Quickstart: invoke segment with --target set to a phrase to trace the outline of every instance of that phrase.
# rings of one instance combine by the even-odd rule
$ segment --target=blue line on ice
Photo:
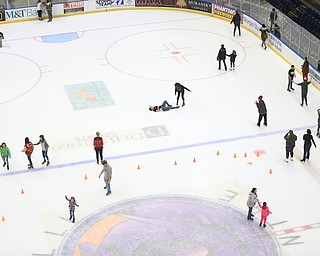
[[[284,130],[281,130],[261,133],[253,135],[249,135],[224,139],[217,140],[197,143],[185,145],[171,147],[138,152],[130,153],[121,155],[111,156],[105,159],[109,160],[113,160],[133,157],[158,153],[171,151],[184,149],[198,147],[206,146],[210,145],[243,140],[250,139],[275,135],[280,134],[284,134],[289,130],[288,129]],[[95,160],[85,160],[83,161],[73,162],[69,163],[53,165],[46,167],[37,168],[31,169],[27,169],[16,171],[11,171],[4,173],[0,173],[0,177],[15,175],[28,173],[33,172],[45,171],[54,169],[58,169],[68,167],[88,164],[95,163]],[[294,131],[304,130],[318,127],[315,125],[311,126],[308,126],[296,128],[293,128]]]

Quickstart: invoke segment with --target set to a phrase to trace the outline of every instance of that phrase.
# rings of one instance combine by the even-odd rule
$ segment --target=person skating
[[[233,50],[231,54],[228,55],[227,53],[227,56],[230,57],[230,70],[235,70],[235,60],[237,56],[237,54],[235,50]]]
[[[39,142],[35,144],[32,145],[39,145],[39,144],[41,145],[43,161],[42,164],[44,164],[45,164],[45,162],[48,167],[50,163],[49,161],[48,152],[49,146],[47,142],[44,137],[44,135],[40,135],[39,138]]]
[[[25,140],[24,148],[22,150],[26,155],[29,162],[28,167],[28,169],[33,169],[33,165],[31,157],[32,154],[34,149],[33,143],[31,142],[30,141],[28,137],[26,137]]]
[[[303,158],[300,160],[304,163],[307,158],[309,161],[310,153],[310,149],[312,145],[312,142],[316,149],[316,145],[312,135],[310,129],[307,129],[306,134],[303,135],[304,145],[304,149]]]
[[[170,111],[168,110],[173,109],[180,108],[180,106],[174,106],[170,105],[166,100],[159,106],[153,106],[149,105],[149,110],[152,111],[157,112],[166,111]]]
[[[267,28],[265,24],[262,24],[262,27],[260,28],[261,36],[262,43],[261,46],[265,48],[263,49],[267,49],[266,42],[266,41],[268,37],[269,30]]]
[[[289,130],[289,132],[285,134],[284,138],[286,142],[286,148],[285,146],[286,152],[286,160],[285,160],[288,164],[289,154],[290,156],[290,160],[293,161],[293,157],[294,153],[293,152],[295,145],[296,139],[297,141],[297,136],[294,134],[292,130]]]
[[[234,23],[234,27],[233,36],[235,36],[236,30],[238,27],[239,35],[240,37],[241,35],[240,25],[241,21],[241,17],[238,11],[237,10],[230,23],[230,24]]]
[[[257,126],[261,127],[260,126],[260,124],[262,120],[263,117],[264,121],[264,125],[267,126],[267,110],[265,102],[264,103],[263,97],[261,94],[258,98],[258,101],[255,101],[256,107],[257,105],[259,115],[258,120]]]
[[[305,101],[306,106],[308,106],[307,98],[308,90],[308,86],[311,82],[312,81],[307,81],[306,77],[305,79],[304,77],[304,81],[300,83],[297,83],[293,81],[296,85],[301,86],[301,104],[299,105],[303,106]]]
[[[225,49],[224,44],[222,44],[220,49],[218,53],[217,60],[219,64],[219,65],[218,69],[221,70],[221,60],[224,63],[225,71],[227,71],[227,66],[225,61],[226,57],[226,47]]]
[[[107,160],[102,160],[103,168],[100,173],[98,177],[100,178],[103,173],[104,175],[104,179],[105,185],[104,189],[107,189],[107,196],[111,194],[111,187],[110,185],[112,177],[112,167],[108,164]]]
[[[2,42],[4,38],[4,35],[1,31],[0,33],[0,49],[3,45],[2,46]]]
[[[96,137],[94,138],[93,143],[94,149],[96,153],[96,160],[97,164],[99,164],[99,160],[100,158],[102,164],[103,159],[103,148],[104,144],[103,139],[104,138],[100,137],[100,133],[98,130],[96,133]]]
[[[317,134],[316,134],[320,139],[320,109],[318,109],[317,112],[318,116],[318,120],[316,121],[318,121]]]
[[[11,158],[11,154],[9,148],[7,147],[5,142],[4,141],[1,145],[0,150],[0,154],[2,159],[4,163],[3,162],[3,167],[7,166],[7,170],[9,170],[9,162],[8,158]]]
[[[38,20],[41,20],[42,22],[43,18],[42,16],[43,8],[42,0],[38,0],[37,4],[37,8]]]
[[[247,220],[253,220],[254,215],[252,213],[253,208],[258,201],[259,201],[258,199],[257,192],[257,188],[251,188],[253,189],[249,192],[249,196],[247,200],[248,212],[247,216]]]
[[[76,201],[74,197],[72,196],[69,200],[68,198],[65,194],[65,198],[69,203],[69,211],[70,215],[69,219],[71,222],[71,219],[74,224],[75,221],[75,206],[79,207],[79,206]]]
[[[266,226],[267,216],[272,213],[269,209],[266,202],[263,202],[263,203],[262,207],[259,201],[258,204],[261,210],[261,214],[260,225],[261,227],[263,222],[263,227],[265,228]]]
[[[290,91],[295,89],[292,86],[293,80],[295,76],[296,78],[295,70],[295,66],[293,65],[292,64],[288,72],[288,82],[287,91],[292,92]]]
[[[182,107],[185,106],[185,101],[184,94],[185,90],[189,91],[190,92],[192,91],[188,89],[188,88],[177,82],[174,86],[175,86],[175,95],[177,95],[177,100],[176,105],[178,106],[180,96],[180,94],[183,101]]]
[[[304,62],[302,66],[301,67],[303,78],[304,79],[308,80],[309,67],[309,63],[307,57],[305,57],[304,60]]]
[[[48,21],[46,22],[51,22],[53,18],[52,11],[52,2],[51,0],[47,0],[46,7],[47,12],[48,16]]]

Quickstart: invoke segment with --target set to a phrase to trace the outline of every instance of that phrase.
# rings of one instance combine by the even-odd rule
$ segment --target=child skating
[[[29,162],[28,167],[28,169],[33,169],[33,165],[31,157],[32,154],[34,149],[33,143],[30,141],[28,137],[26,137],[25,140],[24,149],[23,147],[22,153],[23,151],[26,155]]]
[[[233,50],[231,54],[227,54],[228,57],[230,57],[230,70],[235,70],[235,60],[237,56],[237,54],[235,50]]]
[[[7,166],[7,170],[9,170],[9,163],[8,158],[11,158],[11,156],[9,148],[7,147],[5,142],[3,142],[0,148],[0,154],[2,159],[4,163],[3,162],[3,167]]]
[[[265,229],[266,225],[267,217],[269,214],[273,214],[272,213],[269,209],[266,202],[263,202],[263,203],[262,207],[259,201],[258,204],[261,209],[261,214],[260,225],[261,227],[263,222],[263,226]]]
[[[69,202],[69,211],[70,215],[69,219],[71,222],[71,219],[74,224],[75,220],[75,213],[74,215],[75,210],[75,206],[79,207],[79,206],[76,202],[75,198],[72,196],[69,200],[68,197],[65,195],[66,200]]]
[[[48,167],[50,163],[49,161],[48,152],[49,146],[47,142],[44,137],[44,135],[40,135],[39,138],[39,142],[35,144],[32,145],[39,145],[40,143],[42,150],[43,161],[42,164],[45,164],[45,162]]]

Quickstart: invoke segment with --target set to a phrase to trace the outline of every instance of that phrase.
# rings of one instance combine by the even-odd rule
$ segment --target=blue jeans
[[[178,108],[178,106],[174,106],[170,105],[166,100],[162,103],[161,108],[163,111],[169,111],[167,110]]]
[[[51,22],[52,18],[52,12],[48,12],[48,18]]]
[[[44,160],[48,160],[49,162],[48,153],[47,155],[48,151],[43,150],[42,153],[42,157],[43,155]]]
[[[33,164],[31,159],[31,155],[30,155],[28,156],[27,157],[27,158],[29,162],[30,165],[33,166]]]
[[[253,207],[247,207],[249,208],[248,211],[247,220],[253,219],[252,218],[252,213]]]
[[[111,193],[111,187],[109,182],[108,184],[108,181],[106,177],[104,177],[104,180],[107,188],[107,192],[110,193]]]
[[[293,88],[292,85],[292,80],[289,76],[288,81],[288,85],[287,90],[289,90]]]
[[[4,163],[4,167],[6,165],[9,165],[8,158],[8,156],[4,156],[3,159]]]

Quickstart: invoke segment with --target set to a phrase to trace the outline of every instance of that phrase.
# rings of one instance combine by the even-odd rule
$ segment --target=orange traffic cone
[[[272,169],[270,169],[269,172],[269,174],[272,174]]]
[[[177,165],[177,161],[176,162],[175,160],[174,165]]]
[[[88,179],[86,174],[84,177],[85,181],[86,180]]]
[[[247,157],[247,153],[245,151],[244,157]]]
[[[257,151],[256,154],[257,157],[261,156],[260,155],[259,151]]]
[[[195,157],[193,160],[194,164],[196,161]]]
[[[252,165],[252,160],[251,162],[247,162],[247,164]]]
[[[137,169],[140,170],[140,165],[138,165]]]
[[[4,216],[2,216],[2,220],[4,223],[5,219]]]
[[[220,155],[219,151],[218,149],[216,155]]]
[[[21,194],[24,194],[24,190],[22,188],[21,190]]]
[[[237,158],[236,153],[234,154],[234,158]]]

